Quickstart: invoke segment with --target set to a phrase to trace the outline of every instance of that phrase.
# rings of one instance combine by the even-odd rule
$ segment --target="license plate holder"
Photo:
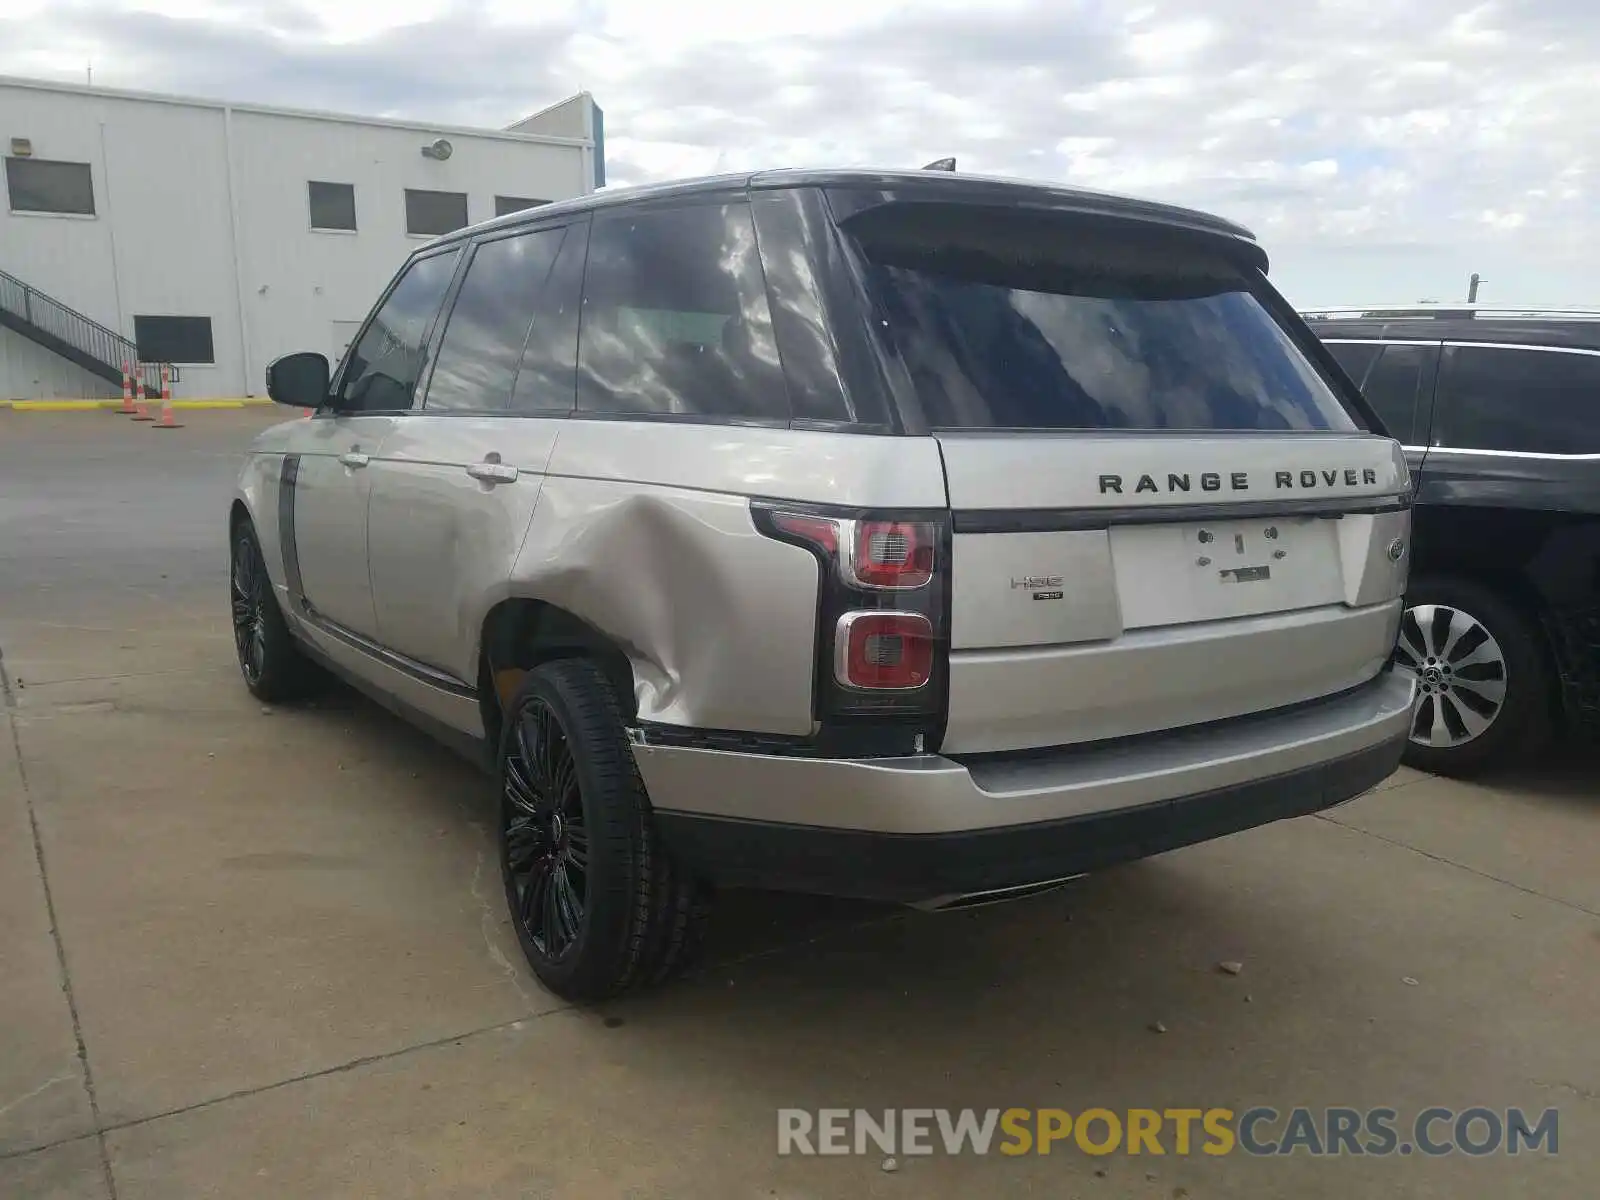
[[[1342,564],[1333,522],[1317,518],[1295,517],[1122,527],[1111,531],[1118,581],[1118,591],[1126,629],[1265,614],[1338,602],[1343,596]]]

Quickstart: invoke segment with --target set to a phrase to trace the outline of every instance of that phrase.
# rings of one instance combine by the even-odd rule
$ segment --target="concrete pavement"
[[[262,709],[238,682],[226,620],[225,503],[240,447],[275,414],[253,411],[186,415],[184,430],[158,434],[111,414],[0,414],[0,642],[5,678],[0,745],[0,1197],[967,1196],[1248,1197],[1588,1197],[1600,1172],[1600,801],[1595,758],[1579,755],[1479,787],[1405,773],[1325,818],[1282,823],[1100,875],[1047,898],[961,914],[923,915],[781,897],[740,897],[720,910],[707,969],[677,986],[594,1011],[574,1011],[538,988],[501,913],[483,779],[373,706],[340,692],[311,709]],[[1251,1108],[1391,1106],[1406,1119],[1427,1106],[1560,1109],[1560,1153],[1477,1158],[1188,1155],[1092,1157],[1063,1142],[1049,1156],[944,1157],[778,1157],[775,1134],[779,1107]]]

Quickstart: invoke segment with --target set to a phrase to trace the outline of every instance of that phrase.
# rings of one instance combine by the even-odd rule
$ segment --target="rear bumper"
[[[888,760],[831,760],[644,745],[634,748],[664,838],[674,853],[717,883],[913,903],[1047,882],[1337,805],[1373,787],[1399,766],[1415,691],[1411,673],[1388,669],[1359,690],[1283,712],[1101,746],[959,761],[934,755]]]

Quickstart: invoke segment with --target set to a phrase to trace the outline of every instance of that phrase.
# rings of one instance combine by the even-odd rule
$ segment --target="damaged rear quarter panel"
[[[514,574],[512,593],[565,608],[611,638],[631,660],[639,719],[683,727],[795,735],[811,733],[819,565],[809,551],[759,535],[748,511],[751,496],[882,507],[932,507],[944,504],[942,471],[932,439],[884,438],[765,428],[574,420],[563,431]]]

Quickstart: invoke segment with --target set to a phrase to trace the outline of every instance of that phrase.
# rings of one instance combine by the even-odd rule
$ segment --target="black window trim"
[[[760,417],[690,413],[610,413],[574,408],[567,419],[603,422],[669,424],[770,429],[804,429],[830,431],[853,431],[860,427],[849,422],[820,422],[814,419],[798,420],[793,416],[793,405],[787,394],[788,381],[783,369],[780,350],[779,371],[784,385],[788,417]],[[647,199],[620,205],[597,208],[590,212],[594,224],[629,219],[632,215],[741,204],[749,207],[763,298],[770,310],[772,301],[756,223],[751,189],[743,185]],[[588,301],[588,279],[586,254],[580,310],[578,353],[580,364],[582,360],[582,312]]]
[[[463,249],[463,256],[429,332],[429,338],[448,330],[448,322],[472,262],[481,246],[511,238],[555,230],[588,227],[591,213],[585,212],[568,212],[543,221],[532,221],[506,229],[498,229],[454,243],[445,249]],[[430,416],[436,418],[469,417],[479,418],[560,420],[572,418],[576,410],[576,391],[575,387],[572,407],[566,410],[556,409],[513,411],[506,409],[428,409],[427,404],[436,359],[431,346],[418,385],[423,404],[408,410],[409,414]],[[515,396],[516,384],[521,372],[521,357],[513,374],[511,396]],[[585,245],[585,268],[587,256],[587,239]],[[526,349],[526,333],[523,354]]]
[[[5,158],[7,162],[14,161],[25,163],[45,163],[83,167],[89,170],[91,211],[87,212],[15,207],[11,186],[9,169],[6,170],[7,209],[9,215],[33,218],[50,218],[76,220],[97,220],[101,218],[94,178],[95,172],[93,163],[79,160],[37,158],[31,155],[7,154]]]
[[[356,185],[352,182],[324,179],[306,179],[308,231],[321,234],[352,235],[360,233],[359,216],[356,204]],[[313,207],[311,201],[311,188],[313,184],[321,184],[327,186],[345,187],[350,189],[352,218],[357,223],[348,227],[323,226],[315,223]]]
[[[1436,454],[1567,462],[1600,461],[1600,452],[1566,453],[1543,451],[1523,451],[1457,447],[1432,443],[1430,438],[1430,444],[1425,448],[1429,454]],[[1578,355],[1600,358],[1600,349],[1527,343],[1442,339],[1437,343],[1441,348],[1440,376],[1443,375],[1443,351],[1453,348],[1529,351]]]
[[[313,419],[331,419],[382,416],[398,417],[416,414],[422,411],[417,405],[418,389],[425,378],[431,380],[433,360],[432,341],[439,327],[439,317],[453,301],[462,273],[464,242],[453,241],[441,246],[429,246],[410,255],[397,270],[379,298],[372,306],[350,342],[344,358],[336,366],[329,384],[328,399],[313,413]],[[333,408],[330,403],[342,386],[344,369],[376,317],[408,272],[421,262],[447,254],[457,255],[454,272],[423,336],[422,343],[424,363],[412,391],[412,405],[405,409],[365,410],[350,412]]]

